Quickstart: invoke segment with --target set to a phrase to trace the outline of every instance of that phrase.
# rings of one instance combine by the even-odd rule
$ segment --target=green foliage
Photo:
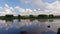
[[[59,20],[60,16],[54,16],[54,18],[58,18]]]
[[[21,19],[23,17],[20,15],[18,15],[18,19]]]
[[[54,16],[55,15],[51,14],[50,13],[49,18],[54,18]]]
[[[5,18],[6,20],[10,19],[8,20],[12,20],[14,16],[12,15],[6,15]]]
[[[48,15],[41,14],[43,15],[38,15],[37,19],[38,18],[40,19],[44,19],[48,18]]]
[[[29,18],[32,19],[36,16],[30,15]]]
[[[20,15],[16,16],[10,15],[0,16],[0,19],[12,19],[10,20],[17,19],[47,19],[51,18],[49,19],[56,18],[60,18],[60,16],[54,16],[53,14],[47,15],[41,14],[37,16],[32,15],[28,16],[22,16]]]

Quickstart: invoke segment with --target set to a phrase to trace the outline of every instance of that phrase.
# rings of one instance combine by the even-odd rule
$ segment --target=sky
[[[49,15],[50,14],[56,15],[60,15],[60,0],[0,0],[0,16],[3,16],[7,14],[12,14],[16,16],[19,14],[23,16],[24,15],[34,15],[45,14]]]

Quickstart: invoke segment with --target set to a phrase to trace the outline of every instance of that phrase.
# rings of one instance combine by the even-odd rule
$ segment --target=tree
[[[14,16],[12,15],[6,15],[5,18],[8,19],[13,19]]]
[[[18,15],[18,19],[22,18],[21,15]]]
[[[54,16],[55,15],[51,14],[50,13],[49,18],[53,18]]]
[[[29,18],[34,18],[34,16],[32,15],[30,15]]]
[[[39,14],[37,18],[43,19],[48,18],[48,16],[43,14],[40,15]]]

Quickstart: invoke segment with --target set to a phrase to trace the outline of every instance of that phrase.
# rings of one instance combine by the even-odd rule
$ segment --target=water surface
[[[56,34],[58,29],[59,27],[60,29],[60,19],[40,19],[36,20],[38,19],[32,20],[28,19],[22,20],[24,19],[19,20],[15,19],[16,20],[0,20],[0,34],[20,34],[21,31],[27,31],[28,33],[29,34]]]

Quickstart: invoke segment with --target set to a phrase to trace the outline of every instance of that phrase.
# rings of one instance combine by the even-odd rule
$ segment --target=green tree
[[[48,18],[48,16],[43,14],[40,15],[39,14],[37,18],[39,19],[43,19]]]
[[[31,19],[35,18],[35,16],[31,15],[28,17]]]
[[[53,18],[54,16],[55,15],[51,14],[50,13],[49,18]]]
[[[21,19],[23,17],[20,15],[18,15],[18,19]]]
[[[5,19],[13,19],[14,16],[12,15],[5,15]]]

